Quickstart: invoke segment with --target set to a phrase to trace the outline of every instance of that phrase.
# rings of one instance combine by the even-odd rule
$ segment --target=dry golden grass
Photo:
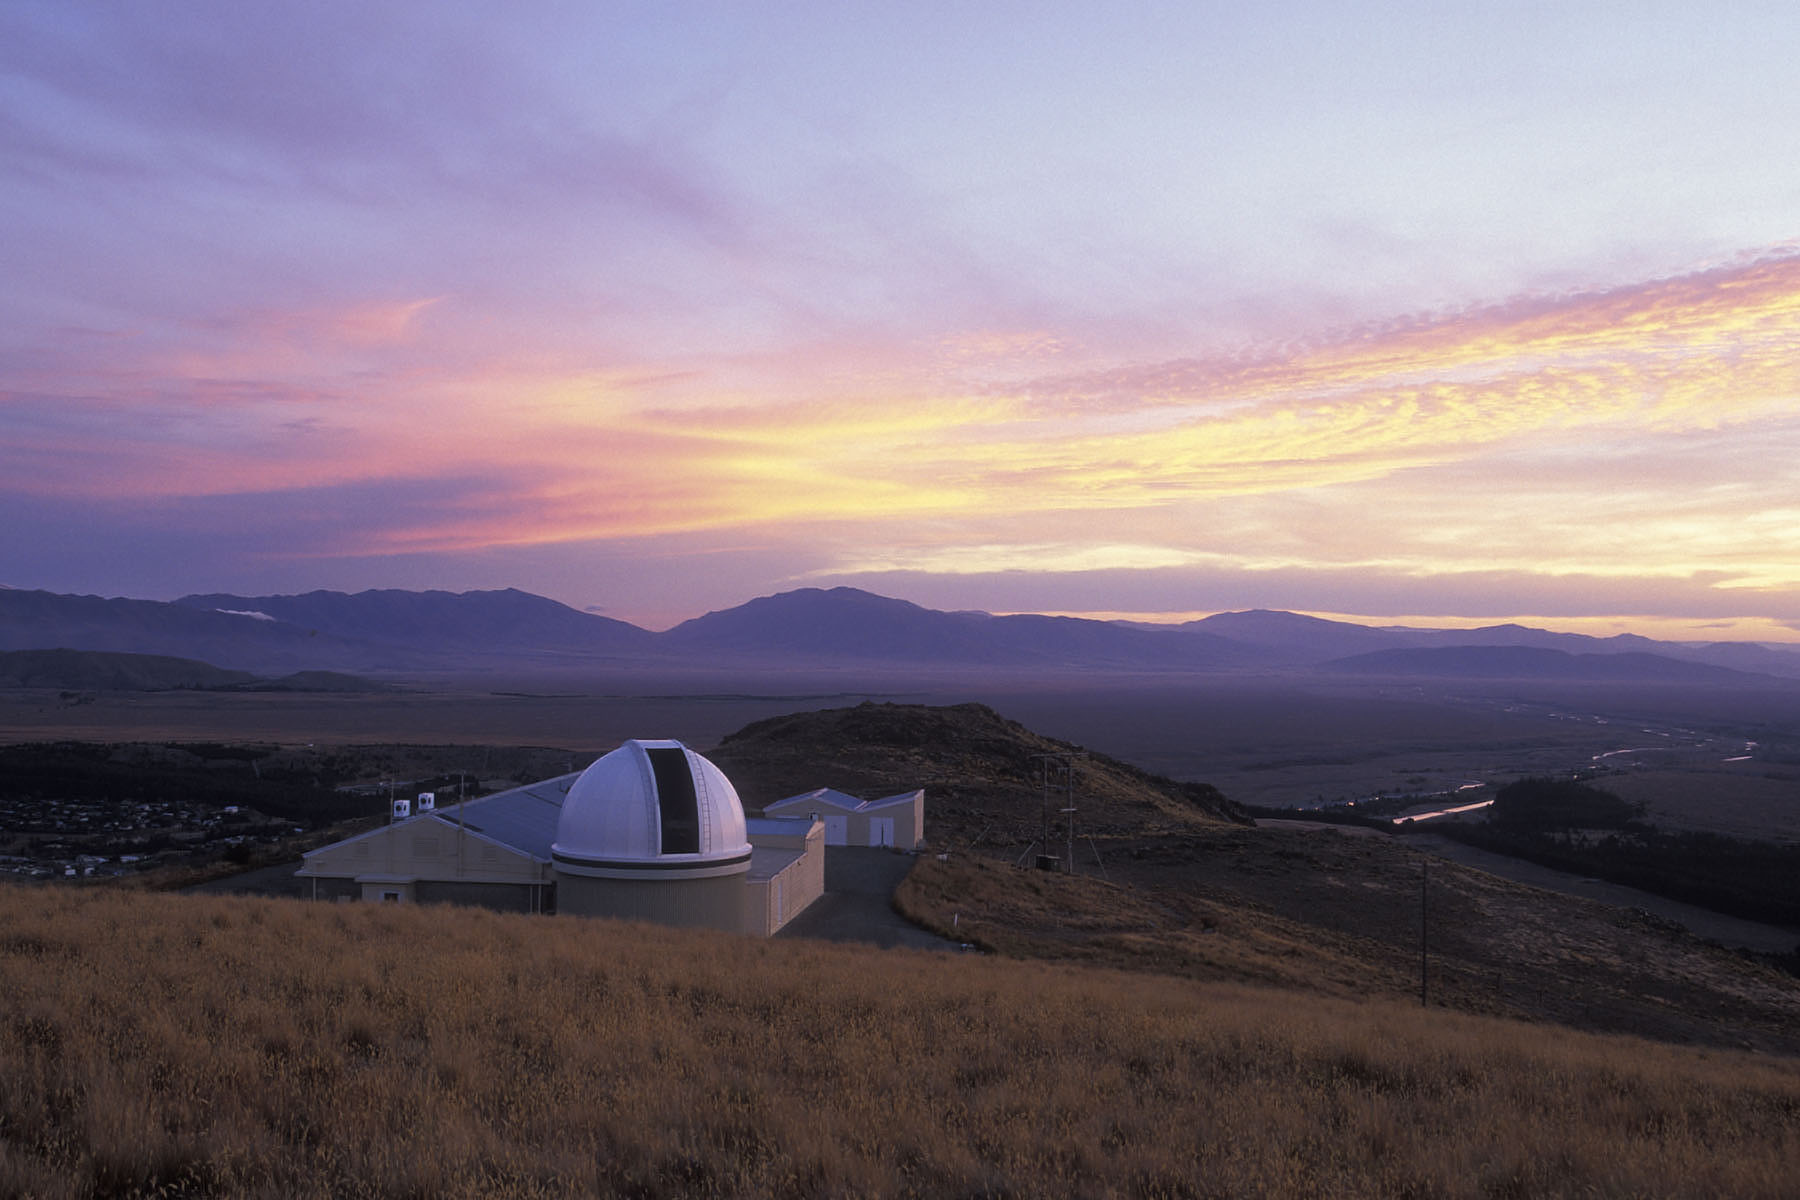
[[[1246,982],[1334,997],[1403,999],[1418,996],[1421,855],[1395,840],[1324,831],[1222,829],[1211,834],[1107,846],[1110,878],[1029,870],[977,855],[921,858],[893,896],[896,908],[920,925],[1012,958],[1050,960],[1152,972],[1205,981]],[[1800,1055],[1800,990],[1794,978],[1641,914],[1509,883],[1492,875],[1436,860],[1431,865],[1430,995],[1433,1006],[1690,1044]]]
[[[1236,901],[1227,904],[1187,890],[1177,893],[1116,884],[1094,876],[1019,869],[980,855],[952,855],[946,860],[922,858],[895,892],[894,906],[913,922],[944,935],[1014,959],[1040,958],[1215,981],[1252,982],[1346,997],[1365,997],[1377,992],[1399,996],[1417,988],[1416,975],[1385,961],[1370,945]]]
[[[428,909],[0,887],[0,1194],[11,1196],[1115,1195],[1490,1196],[1589,1195],[1792,1196],[1800,1145],[1800,1065],[1790,1059],[1691,1050],[1410,1008],[1076,967],[713,935],[610,922]]]

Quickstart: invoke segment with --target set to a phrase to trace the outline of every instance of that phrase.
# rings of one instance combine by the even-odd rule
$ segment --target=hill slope
[[[926,788],[926,836],[933,850],[953,850],[949,863],[922,857],[895,900],[904,913],[929,929],[1003,952],[1217,980],[1252,981],[1341,996],[1403,996],[1417,989],[1420,879],[1427,859],[1398,837],[1252,828],[1214,788],[1165,780],[1070,744],[1041,736],[977,703],[943,707],[866,703],[753,722],[708,752],[752,806],[826,784],[870,798],[914,787]],[[1434,990],[1439,1002],[1473,1011],[1534,1017],[1677,1040],[1800,1052],[1800,1000],[1789,980],[1680,931],[1628,918],[1617,909],[1523,887],[1441,861],[1432,861]],[[1067,848],[1060,780],[1047,798],[1039,781],[1045,754],[1073,759],[1077,876],[1014,869],[1050,826],[1049,850]]]
[[[257,682],[257,677],[247,672],[224,670],[203,662],[186,658],[99,651],[57,649],[0,652],[0,687],[125,690],[213,689]]]
[[[1238,808],[1209,785],[1171,781],[1110,758],[1038,734],[978,703],[942,707],[866,702],[858,706],[794,714],[756,722],[731,735],[707,754],[733,779],[747,804],[754,807],[820,786],[831,786],[869,799],[921,787],[927,790],[927,836],[937,845],[959,844],[984,833],[990,841],[1007,842],[1037,836],[1045,811],[1044,766],[1074,755],[1077,828],[1082,835],[1116,835],[1179,831],[1249,820]],[[1066,792],[1058,772],[1050,798],[1051,818],[1060,831]]]
[[[1348,1003],[1279,992],[951,955],[786,942],[566,917],[0,887],[0,1194],[44,1197],[174,1195],[541,1197],[1081,1195],[1534,1196],[1790,1196],[1800,1068],[1791,1060],[1610,1039],[1380,1002]]]
[[[247,672],[226,670],[193,659],[103,651],[57,649],[0,652],[0,687],[132,691],[201,690],[224,691],[365,692],[390,690],[384,685],[341,673],[325,671],[302,671],[278,678],[265,678]]]

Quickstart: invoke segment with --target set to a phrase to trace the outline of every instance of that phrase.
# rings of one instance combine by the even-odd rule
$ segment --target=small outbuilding
[[[887,847],[910,851],[917,849],[924,841],[923,824],[924,793],[922,789],[867,801],[832,788],[820,788],[765,805],[763,810],[766,816],[792,816],[817,815],[824,823],[825,845]]]

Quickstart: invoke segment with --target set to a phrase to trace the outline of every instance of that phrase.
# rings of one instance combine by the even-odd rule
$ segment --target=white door
[[[826,814],[823,818],[825,825],[825,840],[827,845],[847,845],[847,816]]]
[[[894,819],[890,817],[882,818],[871,817],[869,823],[869,843],[870,847],[883,846],[891,846],[893,842],[893,827]]]

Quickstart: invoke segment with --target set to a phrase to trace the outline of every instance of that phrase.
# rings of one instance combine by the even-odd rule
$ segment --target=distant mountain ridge
[[[0,591],[0,651],[71,649],[171,656],[256,672],[289,672],[313,669],[404,670],[422,666],[420,657],[399,647],[355,642],[285,622],[263,620],[164,602],[9,589]]]
[[[612,653],[646,649],[657,635],[625,622],[579,611],[543,597],[512,588],[460,593],[441,591],[371,590],[353,594],[320,590],[303,594],[250,597],[221,594],[185,596],[173,603],[191,609],[266,618],[355,641],[413,647],[464,646],[468,648]]]
[[[1283,663],[1305,664],[1395,645],[1393,635],[1378,629],[1282,611],[1251,610],[1221,613],[1178,626],[1184,630],[1221,637],[1242,644],[1259,647],[1276,654]]]
[[[996,616],[984,613],[944,612],[850,588],[799,590],[761,598],[684,622],[664,634],[665,644],[685,651],[724,654],[780,654],[796,657],[845,657],[890,662],[941,662],[1020,666],[1142,666],[1156,663],[1200,669],[1255,665],[1257,656],[1236,644],[1207,633],[1157,632],[1112,622],[1037,615]]]
[[[167,655],[260,674],[321,670],[385,673],[615,666],[766,669],[849,666],[964,668],[1031,671],[1296,672],[1413,678],[1497,678],[1727,682],[1743,671],[1800,679],[1800,651],[1754,644],[1672,644],[1630,635],[1602,639],[1509,625],[1463,630],[1382,628],[1270,610],[1222,613],[1182,625],[1162,626],[1040,615],[942,611],[852,588],[797,589],[705,614],[659,634],[516,589],[465,592],[381,590],[266,596],[199,593],[171,603],[0,589],[0,651],[62,648]]]

